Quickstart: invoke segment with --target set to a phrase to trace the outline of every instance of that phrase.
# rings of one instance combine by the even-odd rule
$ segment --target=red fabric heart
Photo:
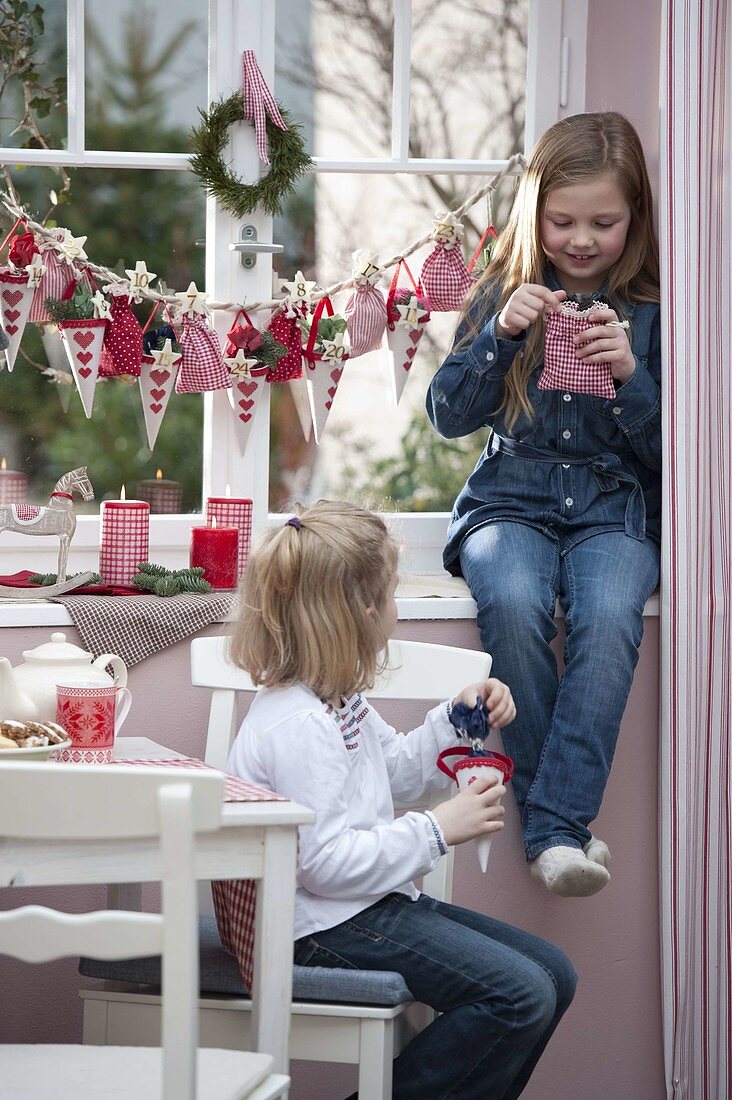
[[[6,290],[3,293],[3,300],[11,307],[16,305],[22,300],[22,292],[18,290],[14,291]]]
[[[18,325],[6,325],[6,331],[9,336],[13,336],[18,330]]]
[[[412,343],[416,345],[420,339],[422,335],[423,330],[419,329],[411,329],[409,335],[409,337]]]
[[[413,347],[411,348],[407,348],[406,350],[406,354],[407,358],[412,359],[416,353],[416,349],[417,348]]]
[[[5,318],[7,322],[13,322],[18,319],[20,315],[20,311],[12,309],[5,310]]]
[[[94,339],[94,333],[87,331],[78,331],[74,333],[73,341],[83,348],[88,348]]]
[[[328,395],[331,399],[334,397],[337,387],[332,387],[327,390]]]
[[[254,400],[240,400],[238,403],[240,408],[246,411],[250,410],[254,404]]]
[[[78,361],[85,365],[91,361],[94,355],[90,352],[79,352],[76,357]]]
[[[154,370],[150,372],[150,378],[156,385],[161,386],[170,378],[170,372],[166,370]]]
[[[255,392],[258,386],[258,383],[253,381],[245,381],[238,384],[238,389],[244,396],[249,397]]]
[[[160,401],[164,398],[165,394],[165,389],[151,389],[150,396],[156,401]]]
[[[332,403],[332,401],[329,401],[325,403],[325,406],[326,410],[330,410]]]
[[[158,414],[162,409],[162,405],[157,403],[151,403],[149,407],[153,413]]]
[[[92,374],[91,368],[82,367],[78,370],[82,378],[86,379]]]
[[[337,368],[332,371],[330,376],[333,381],[337,384],[341,376],[343,368]]]
[[[240,413],[239,415],[239,419],[246,423],[251,419],[251,413]]]

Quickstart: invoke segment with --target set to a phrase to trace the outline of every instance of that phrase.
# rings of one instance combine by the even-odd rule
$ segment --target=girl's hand
[[[609,308],[594,310],[589,319],[598,324],[573,337],[577,357],[584,363],[610,363],[613,377],[621,384],[626,383],[635,371],[636,365],[625,328],[621,326],[616,312]]]
[[[512,294],[501,311],[496,324],[496,335],[502,338],[512,338],[538,320],[547,309],[559,313],[561,303],[566,297],[566,291],[560,290],[555,292],[540,284],[522,284]]]
[[[458,794],[437,806],[432,812],[439,825],[447,845],[454,845],[480,836],[489,835],[503,828],[504,809],[499,803],[507,789],[493,776],[478,778]]]
[[[475,707],[477,696],[487,706],[490,727],[494,729],[499,729],[507,725],[514,720],[516,712],[515,704],[508,686],[497,678],[489,678],[488,680],[468,686],[453,700],[452,707],[461,702],[471,707]]]

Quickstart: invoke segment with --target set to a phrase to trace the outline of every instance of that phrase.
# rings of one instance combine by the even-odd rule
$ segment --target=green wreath
[[[292,122],[290,114],[277,103],[287,129],[283,131],[266,117],[266,130],[271,165],[268,174],[254,184],[247,184],[224,162],[222,154],[228,142],[228,130],[233,124],[243,121],[245,107],[242,93],[238,92],[214,102],[207,112],[199,109],[203,124],[192,129],[193,154],[190,161],[190,166],[210,195],[214,196],[223,208],[238,218],[251,213],[259,206],[269,214],[273,216],[283,213],[283,199],[295,191],[295,183],[299,176],[313,167],[314,163],[306,151],[299,126]]]

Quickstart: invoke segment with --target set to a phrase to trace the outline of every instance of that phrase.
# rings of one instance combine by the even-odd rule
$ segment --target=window
[[[56,217],[76,233],[89,233],[89,255],[99,263],[132,265],[138,257],[178,290],[194,279],[214,301],[264,300],[272,297],[272,257],[259,254],[255,268],[245,268],[228,246],[240,238],[243,222],[218,211],[186,169],[187,134],[199,107],[240,85],[241,50],[253,49],[276,94],[303,125],[316,160],[316,173],[302,181],[283,218],[273,221],[258,211],[248,219],[261,241],[280,241],[286,250],[275,258],[276,276],[287,279],[299,267],[325,285],[350,275],[350,252],[369,246],[383,259],[428,232],[435,211],[455,205],[557,116],[583,109],[586,0],[457,0],[449,5],[408,0],[209,0],[207,24],[199,0],[66,1],[43,5],[46,24],[39,46],[44,79],[60,81],[69,69],[68,119],[64,124],[64,94],[44,127],[49,146],[20,149],[6,119],[0,125],[4,159],[24,201],[43,213],[49,189],[59,187],[58,166],[67,165],[72,179],[71,202],[61,204]],[[255,526],[263,525],[268,507],[286,509],[294,497],[350,492],[366,485],[397,508],[416,512],[446,509],[473,456],[475,441],[437,441],[422,412],[427,383],[449,340],[455,315],[435,315],[399,406],[388,393],[389,358],[376,351],[347,365],[321,448],[305,438],[302,386],[269,386],[244,454],[239,450],[226,393],[172,399],[153,455],[147,451],[134,389],[115,397],[122,384],[99,385],[100,421],[82,422],[80,407],[63,414],[53,387],[27,362],[0,376],[0,449],[47,487],[68,460],[94,469],[97,495],[117,494],[120,469],[129,485],[161,465],[166,476],[185,482],[184,510],[199,509],[201,495],[225,490],[255,498]],[[243,126],[232,133],[232,162],[248,180],[259,170],[252,131]],[[466,214],[466,249],[472,249],[489,216],[484,202]],[[494,199],[493,220],[499,224],[511,199],[510,182]],[[216,330],[225,335],[233,315],[216,313]],[[26,338],[29,356],[42,364],[43,349]],[[413,259],[417,274],[424,251]]]

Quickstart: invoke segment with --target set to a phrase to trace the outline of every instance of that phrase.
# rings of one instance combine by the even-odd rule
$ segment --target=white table
[[[288,1048],[292,979],[295,877],[297,853],[297,826],[314,821],[312,810],[292,802],[224,803],[221,827],[215,832],[196,837],[195,872],[199,880],[243,878],[260,880],[257,892],[254,959],[252,1029],[253,1049],[274,1055],[276,1072],[288,1073]],[[0,840],[0,887],[100,884],[111,884],[110,901],[113,907],[140,908],[141,890],[140,883],[160,880],[160,866],[152,842],[146,840],[66,841],[47,842],[7,839]],[[114,754],[117,759],[168,758],[182,755],[144,738],[118,738]]]

